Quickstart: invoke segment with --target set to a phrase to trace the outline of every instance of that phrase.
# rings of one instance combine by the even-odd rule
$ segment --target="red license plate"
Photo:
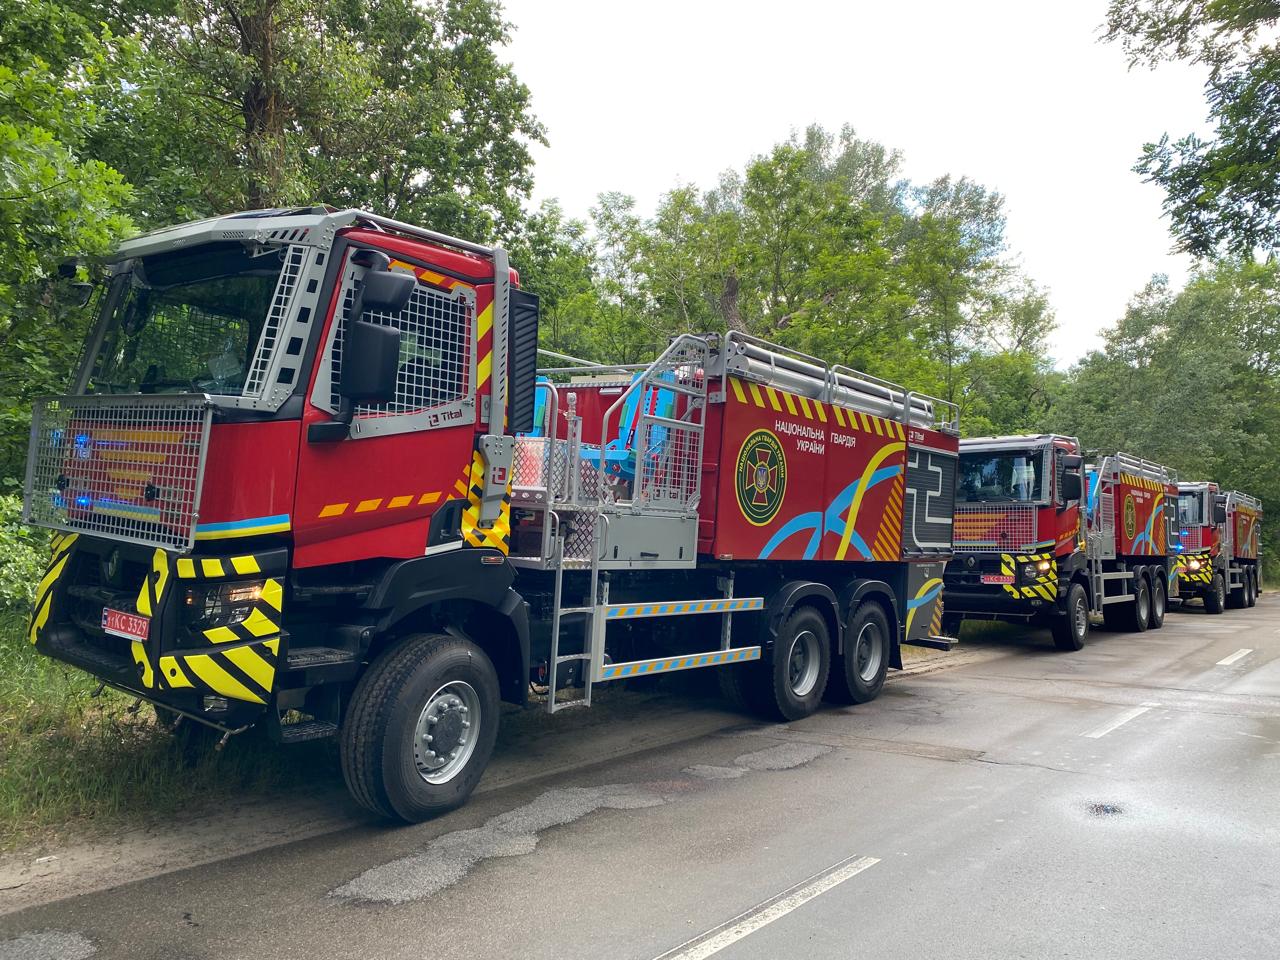
[[[104,631],[108,634],[132,640],[145,641],[149,635],[150,620],[146,617],[139,616],[110,608],[103,608],[101,625]]]
[[[981,584],[989,584],[1010,585],[1014,583],[1014,577],[1011,575],[985,574],[981,576]]]

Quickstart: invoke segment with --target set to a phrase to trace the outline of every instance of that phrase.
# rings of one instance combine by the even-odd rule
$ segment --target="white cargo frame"
[[[696,566],[697,517],[701,494],[701,462],[708,403],[723,403],[729,375],[918,427],[958,433],[958,406],[745,334],[677,335],[653,363],[646,365],[599,364],[547,350],[539,351],[565,364],[538,371],[549,379],[535,387],[546,394],[539,437],[518,437],[513,470],[512,506],[542,515],[537,554],[511,555],[513,565],[553,572],[548,711],[590,704],[592,684],[629,676],[721,665],[760,658],[760,647],[732,647],[732,614],[764,609],[763,597],[738,598],[733,593],[733,573],[720,579],[721,597],[611,605],[607,571],[627,569],[689,569]],[[682,656],[614,664],[605,661],[607,624],[618,620],[693,614],[721,616],[720,645],[715,649]],[[610,429],[632,397],[638,402],[634,484],[629,496],[622,496],[607,469],[605,448]],[[582,456],[582,422],[573,396],[560,397],[574,386],[618,389],[620,393],[602,417],[599,452],[594,462]],[[582,698],[566,702],[556,699],[558,668],[575,661],[585,662]],[[589,570],[587,595],[579,606],[562,606],[564,569]],[[654,541],[654,559],[613,558],[610,547],[641,536]],[[561,630],[566,621],[578,621],[584,632],[583,653],[560,654]],[[680,398],[675,417],[643,408],[650,390],[668,391]],[[565,439],[556,437],[562,405],[567,419]]]

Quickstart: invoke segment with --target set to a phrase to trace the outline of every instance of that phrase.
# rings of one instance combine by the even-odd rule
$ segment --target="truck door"
[[[342,373],[342,332],[352,304],[356,278],[364,271],[348,260],[343,264],[320,345],[304,410],[293,523],[296,566],[303,567],[376,557],[410,557],[453,547],[466,491],[464,475],[470,471],[476,426],[476,334],[478,293],[488,296],[488,287],[479,288],[399,259],[390,268],[413,272],[419,280],[405,308],[396,316],[364,312],[365,321],[398,327],[401,334],[396,397],[390,403],[355,407],[349,435],[323,440],[310,426],[331,421],[340,409],[338,391]]]

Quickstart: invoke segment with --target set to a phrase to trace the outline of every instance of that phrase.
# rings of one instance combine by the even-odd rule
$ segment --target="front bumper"
[[[182,558],[163,551],[70,534],[55,537],[50,564],[39,586],[28,638],[39,652],[82,669],[104,681],[156,703],[203,716],[225,726],[251,722],[270,701],[288,641],[282,627],[284,572],[287,568],[287,551]],[[239,622],[218,625],[195,621],[187,603],[188,591],[219,584],[243,584],[252,598],[242,604],[247,613]],[[110,634],[103,628],[103,609],[108,607],[148,619],[147,639],[131,639]]]
[[[966,619],[1009,619],[1026,620],[1055,611],[1058,607],[1058,576],[1056,559],[1049,553],[1036,554],[958,553],[947,565],[944,581],[946,613]],[[1022,570],[1029,564],[1037,564],[1047,559],[1050,568],[1028,579]],[[1010,582],[984,583],[983,578],[1008,578]]]

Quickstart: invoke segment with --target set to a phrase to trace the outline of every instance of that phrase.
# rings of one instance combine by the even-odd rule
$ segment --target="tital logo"
[[[768,430],[760,429],[749,434],[742,443],[737,459],[735,477],[735,490],[738,504],[745,518],[755,526],[767,525],[777,514],[784,497],[787,475],[787,465],[782,447],[776,436]]]

